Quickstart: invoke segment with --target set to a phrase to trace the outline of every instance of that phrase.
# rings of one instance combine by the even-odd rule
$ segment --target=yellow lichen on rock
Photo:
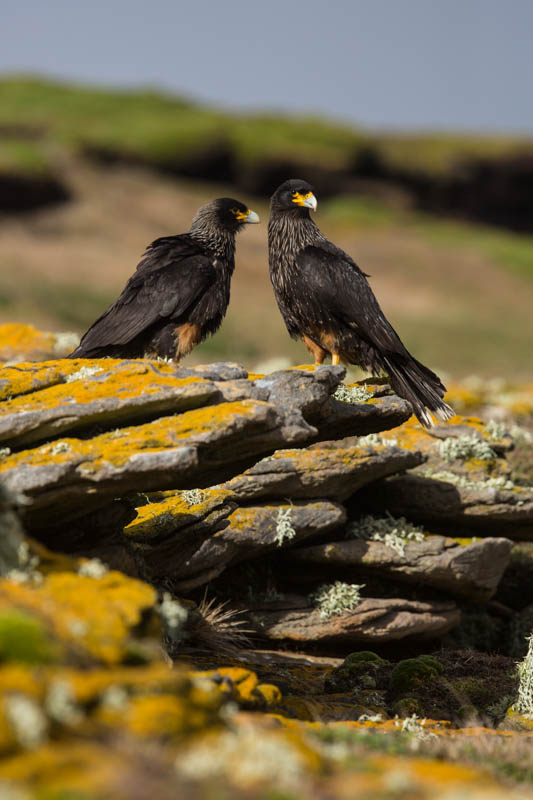
[[[156,592],[148,585],[117,572],[109,572],[97,579],[66,572],[48,574],[41,585],[33,586],[6,581],[0,582],[0,612],[9,609],[24,610],[43,622],[65,651],[72,651],[109,664],[120,662],[124,655],[126,644],[132,630],[139,622],[143,613],[156,605]]]
[[[163,376],[175,376],[175,364],[141,359],[125,361],[121,359],[101,358],[103,359],[62,359],[39,362],[22,362],[13,367],[7,366],[3,368],[0,380],[0,400],[25,395],[31,392],[37,392],[61,384],[80,381],[83,377],[104,373],[112,373],[116,371],[129,372],[134,376],[138,370],[141,374],[151,369],[153,375],[159,374]]]
[[[262,401],[246,400],[187,411],[179,415],[159,418],[152,422],[120,429],[119,434],[113,432],[105,433],[88,440],[69,438],[62,439],[60,450],[51,443],[37,448],[29,449],[7,456],[0,461],[0,474],[19,467],[36,467],[75,461],[79,473],[88,477],[106,463],[119,469],[141,452],[157,452],[183,446],[190,436],[199,446],[204,438],[214,439],[230,436],[241,419],[253,420],[270,412],[271,407]]]
[[[272,708],[278,706],[282,699],[282,694],[278,687],[271,684],[260,683],[257,674],[251,670],[240,667],[223,667],[216,670],[194,673],[201,682],[207,681],[219,686],[222,692],[227,693],[236,702],[246,708]]]
[[[137,508],[137,517],[124,528],[124,533],[133,538],[143,538],[154,533],[160,534],[172,530],[193,517],[203,517],[232,498],[232,492],[222,489],[201,489],[200,502],[194,502],[189,499],[191,492],[173,492],[163,500],[151,502]]]
[[[0,325],[0,361],[12,361],[41,360],[54,353],[56,341],[56,336],[52,333],[47,333],[37,330],[34,326],[15,323]]]
[[[103,359],[94,363],[89,367],[80,366],[80,361],[67,362],[67,367],[61,361],[56,374],[68,379],[38,390],[34,386],[31,394],[26,393],[4,402],[0,408],[1,414],[27,413],[69,404],[85,405],[98,400],[115,399],[118,408],[132,398],[157,394],[165,390],[179,390],[191,385],[206,383],[201,378],[195,377],[178,378],[169,373],[168,365],[164,364],[155,369],[153,365],[145,362],[115,362],[111,365]],[[75,365],[78,369],[68,369],[69,364]]]

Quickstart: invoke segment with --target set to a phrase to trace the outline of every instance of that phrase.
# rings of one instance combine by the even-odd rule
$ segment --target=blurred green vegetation
[[[52,171],[52,165],[41,144],[33,141],[20,141],[8,138],[4,139],[0,139],[0,172],[9,172],[26,174],[30,174],[36,176],[46,175]]]
[[[339,196],[321,203],[321,213],[332,223],[359,229],[382,228],[398,229],[409,227],[410,232],[415,233],[428,242],[451,250],[458,249],[482,255],[500,266],[513,271],[521,276],[533,279],[533,235],[519,234],[470,222],[452,221],[409,210],[395,209],[377,199],[358,196]]]
[[[417,171],[436,176],[470,156],[495,158],[503,156],[519,147],[532,149],[531,142],[517,137],[439,134],[376,134],[354,127],[310,117],[275,114],[237,114],[206,107],[189,100],[150,90],[114,90],[76,86],[30,77],[8,77],[0,80],[0,168],[10,163],[29,172],[43,169],[47,162],[43,144],[72,148],[77,151],[90,149],[140,161],[159,167],[180,169],[190,158],[222,145],[231,154],[237,167],[243,169],[260,161],[289,161],[295,165],[318,164],[326,168],[351,171],[358,158],[370,153],[384,168]],[[19,150],[8,141],[10,127],[14,133],[24,128],[27,139]]]

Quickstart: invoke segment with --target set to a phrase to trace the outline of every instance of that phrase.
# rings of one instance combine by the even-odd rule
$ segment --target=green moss
[[[54,648],[47,631],[39,620],[28,614],[14,610],[0,612],[0,661],[9,662],[20,662],[33,664],[48,663],[54,659]]]
[[[388,665],[390,663],[372,651],[360,651],[349,654],[345,659],[343,667],[355,667],[361,664],[375,663],[376,664],[382,666]]]
[[[429,654],[424,654],[419,656],[418,655],[418,660],[426,664],[436,670],[441,675],[444,671],[444,667],[439,660],[435,657]]]
[[[412,715],[423,716],[423,710],[420,702],[416,698],[406,697],[395,702],[392,706],[392,710],[393,714],[401,718],[411,717]]]
[[[394,695],[401,694],[412,690],[436,678],[442,671],[442,667],[439,663],[440,670],[423,658],[405,659],[396,665],[392,672],[390,688]]]

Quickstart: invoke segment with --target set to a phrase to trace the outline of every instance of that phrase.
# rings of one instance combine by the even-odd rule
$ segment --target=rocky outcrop
[[[33,449],[5,456],[0,463],[0,477],[11,491],[25,492],[32,501],[25,518],[30,530],[38,529],[53,515],[56,523],[77,517],[92,507],[104,505],[109,498],[121,493],[211,484],[221,475],[233,473],[244,460],[271,450],[290,441],[306,440],[312,430],[301,418],[298,426],[292,416],[287,426],[285,413],[267,402],[249,400],[231,403],[225,403],[158,419],[140,426],[119,429],[87,439],[65,439]]]
[[[345,499],[364,486],[384,477],[419,465],[425,459],[421,453],[387,446],[386,442],[375,447],[364,444],[353,438],[313,445],[304,449],[276,451],[273,455],[258,461],[254,466],[223,485],[242,503],[258,498],[279,497],[304,498],[329,497]]]
[[[371,510],[386,508],[396,515],[406,515],[436,530],[445,531],[459,531],[461,535],[492,536],[504,536],[514,540],[524,540],[533,541],[533,487],[513,486],[511,481],[462,481],[461,475],[448,470],[448,474],[424,477],[415,474],[392,478],[376,484],[363,497],[354,499],[364,507]]]
[[[129,575],[147,580],[159,590],[195,597],[206,587],[240,607],[251,606],[251,631],[264,640],[350,642],[436,639],[459,622],[458,601],[484,603],[494,594],[509,557],[510,539],[522,535],[517,515],[501,526],[514,496],[516,513],[529,520],[528,488],[505,488],[510,481],[507,457],[514,439],[502,429],[466,418],[426,431],[407,419],[411,410],[383,381],[342,386],[343,367],[285,369],[268,375],[249,375],[239,364],[211,364],[192,368],[158,360],[57,360],[6,367],[0,377],[0,478],[8,490],[28,498],[20,510],[27,531],[53,550],[99,558]],[[500,504],[488,504],[482,542],[453,539],[461,522],[449,497],[439,501],[415,487],[438,482],[426,476],[447,471],[461,490],[485,491],[489,485],[509,494]],[[327,618],[310,598],[326,585],[351,598],[349,607],[334,603]],[[354,539],[353,527],[366,511],[386,517],[386,530]],[[408,521],[427,521],[427,531],[411,533]]]
[[[77,370],[66,375],[67,381],[4,401],[0,407],[0,443],[17,449],[58,436],[75,433],[92,428],[118,427],[151,417],[188,410],[206,405],[220,397],[220,393],[212,382],[195,377],[177,378],[167,365],[138,362],[119,362],[109,367],[103,362],[98,366],[83,366],[83,362],[76,362]]]
[[[354,610],[336,614],[327,619],[322,616],[320,610],[309,605],[308,598],[291,596],[274,602],[269,606],[253,607],[247,617],[247,621],[254,632],[270,639],[303,642],[366,644],[387,643],[407,638],[428,639],[440,637],[460,621],[460,612],[453,601],[438,602],[434,601],[423,602],[392,598],[363,598]]]
[[[226,527],[205,540],[196,552],[182,564],[171,570],[176,589],[182,592],[204,584],[221,574],[227,567],[248,559],[259,558],[272,551],[293,546],[313,536],[324,535],[340,527],[346,520],[345,510],[340,504],[324,501],[315,501],[305,503],[277,504],[238,508],[228,518]]]
[[[296,549],[287,555],[295,563],[317,564],[334,574],[335,568],[344,570],[354,568],[356,572],[373,574],[440,589],[454,596],[477,602],[486,602],[495,592],[510,558],[512,543],[505,538],[488,538],[475,541],[465,541],[439,536],[428,536],[420,542],[405,541],[402,547],[397,549],[383,542],[352,539]]]

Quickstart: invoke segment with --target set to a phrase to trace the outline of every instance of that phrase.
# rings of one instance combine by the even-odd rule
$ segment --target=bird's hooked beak
[[[238,222],[243,223],[259,223],[260,219],[257,213],[249,209],[245,210],[247,211],[241,212],[242,211],[233,212]]]
[[[258,214],[252,210],[249,210],[248,214],[244,220],[245,223],[258,223],[260,222],[260,218]]]
[[[297,205],[311,209],[311,210],[316,211],[317,205],[317,200],[313,193],[311,192],[306,193],[305,195],[297,192],[292,196],[292,202],[296,203]]]

